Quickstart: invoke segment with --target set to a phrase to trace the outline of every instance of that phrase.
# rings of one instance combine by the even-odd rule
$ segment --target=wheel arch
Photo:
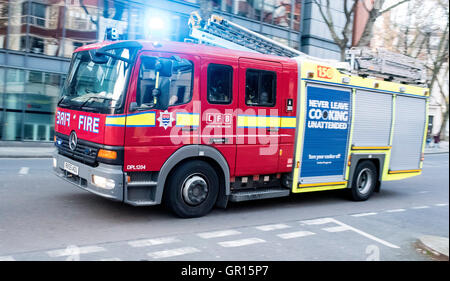
[[[228,163],[224,157],[217,149],[203,145],[188,145],[180,148],[171,155],[165,162],[160,170],[158,178],[155,200],[157,203],[161,203],[167,179],[171,172],[175,170],[181,164],[191,160],[203,160],[209,164],[218,172],[219,182],[220,183],[218,196],[216,204],[219,207],[225,208],[228,201],[228,196],[230,193],[230,173]]]
[[[348,179],[348,183],[347,187],[351,189],[353,182],[354,174],[358,165],[363,161],[370,161],[374,163],[374,164],[377,169],[377,184],[375,190],[375,191],[379,191],[381,185],[382,173],[384,165],[385,159],[386,154],[372,154],[368,153],[366,154],[352,154],[351,156],[351,160],[350,171]]]

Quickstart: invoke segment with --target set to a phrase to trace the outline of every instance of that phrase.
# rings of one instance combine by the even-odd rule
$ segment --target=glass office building
[[[56,102],[67,71],[73,51],[78,47],[103,40],[104,36],[105,26],[116,26],[124,35],[124,39],[144,39],[148,33],[149,19],[159,17],[164,19],[166,40],[183,41],[189,34],[187,21],[191,12],[199,9],[199,0],[143,0],[139,1],[105,0],[0,0],[0,141],[52,141],[54,133],[53,123]],[[339,58],[339,50],[331,39],[313,6],[312,1],[304,0],[211,0],[210,4],[214,12],[250,29],[270,37],[280,42],[313,55],[329,58]],[[309,28],[314,21],[318,21],[313,30]]]

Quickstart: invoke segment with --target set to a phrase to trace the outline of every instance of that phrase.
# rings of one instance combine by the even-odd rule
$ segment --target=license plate
[[[73,174],[78,175],[78,167],[70,163],[66,162],[64,162],[64,169],[69,172]]]

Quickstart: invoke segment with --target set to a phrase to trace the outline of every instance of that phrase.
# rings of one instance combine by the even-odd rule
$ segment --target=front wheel
[[[375,189],[378,180],[377,171],[375,164],[371,161],[366,160],[359,163],[356,169],[353,177],[352,186],[350,190],[350,195],[352,200],[357,201],[365,201],[371,196]]]
[[[178,216],[184,218],[200,217],[205,215],[210,212],[214,205],[218,195],[219,181],[216,171],[207,163],[200,160],[193,160],[182,164],[169,176],[166,187],[165,204]]]

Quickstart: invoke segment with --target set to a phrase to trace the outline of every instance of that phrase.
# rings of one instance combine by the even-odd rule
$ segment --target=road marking
[[[279,234],[277,236],[283,239],[289,239],[314,235],[315,233],[308,231],[297,231],[299,232],[295,232]]]
[[[405,209],[390,209],[392,210],[388,210],[385,212],[392,213],[399,212],[403,212],[407,210]]]
[[[46,253],[51,257],[57,257],[68,256],[84,254],[106,251],[106,249],[102,247],[96,246],[87,246],[85,247],[69,247],[65,249],[61,249],[57,250],[49,251]]]
[[[416,207],[412,207],[412,209],[422,209],[431,208],[428,206],[414,206]]]
[[[221,231],[208,232],[202,233],[198,233],[197,235],[202,238],[206,239],[222,237],[241,234],[241,232],[234,230],[223,230]]]
[[[144,239],[132,241],[129,241],[128,244],[132,247],[146,247],[156,245],[167,244],[181,241],[174,237],[164,237],[166,238],[148,239]]]
[[[245,239],[238,240],[219,242],[218,244],[223,247],[237,247],[249,245],[258,243],[262,243],[266,242],[265,240],[257,238],[249,238]]]
[[[322,230],[329,232],[340,232],[349,230],[351,229],[346,226],[337,226],[333,227],[323,228]]]
[[[365,232],[350,226],[335,219],[331,218],[320,218],[322,219],[317,219],[301,221],[301,223],[303,223],[309,225],[318,225],[330,223],[334,223],[340,226],[348,228],[348,230],[350,230],[367,238],[375,241],[389,247],[398,249],[399,247],[393,244],[381,239],[369,234]]]
[[[438,203],[440,204],[435,204],[435,206],[440,206],[438,207],[444,206],[448,206],[448,203]]]
[[[156,259],[162,258],[166,258],[171,257],[183,255],[193,253],[199,252],[201,251],[196,248],[192,247],[182,247],[184,248],[180,248],[168,250],[153,252],[146,254],[149,256]]]
[[[103,258],[105,259],[101,259],[98,261],[123,261],[119,258]]]
[[[302,223],[308,225],[319,225],[328,223],[333,222],[334,222],[332,218],[319,218],[321,219],[316,219],[300,221],[300,223]]]
[[[368,213],[364,213],[354,214],[350,216],[356,217],[369,216],[378,214],[375,212],[369,212]]]
[[[2,256],[1,258],[0,256],[0,261],[15,261],[15,259],[11,256]]]
[[[291,226],[284,224],[271,224],[269,225],[265,225],[254,227],[257,229],[263,231],[270,231],[274,230],[281,229],[289,228]]]
[[[20,175],[24,175],[28,174],[29,170],[29,167],[21,167],[20,171],[19,169],[19,173]]]

